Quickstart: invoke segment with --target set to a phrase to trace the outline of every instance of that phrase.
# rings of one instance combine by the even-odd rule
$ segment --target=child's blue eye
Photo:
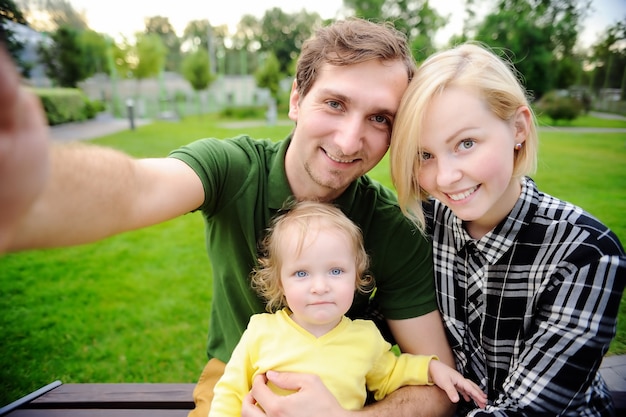
[[[334,268],[330,270],[330,274],[333,275],[340,275],[343,271],[339,268]]]
[[[308,275],[306,271],[297,271],[295,274],[296,277],[302,278],[307,276]]]

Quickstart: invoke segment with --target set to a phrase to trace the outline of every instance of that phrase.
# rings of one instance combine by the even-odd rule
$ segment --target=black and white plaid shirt
[[[494,230],[478,240],[471,238],[453,212],[438,201],[425,204],[430,234],[433,238],[435,275],[439,302],[449,341],[454,352],[459,370],[487,392],[490,405],[483,411],[467,403],[459,407],[460,414],[512,416],[539,415],[599,416],[612,414],[611,396],[597,371],[616,331],[616,319],[626,279],[626,255],[617,237],[601,223],[579,208],[539,192],[531,178],[522,180],[522,193],[511,213]]]

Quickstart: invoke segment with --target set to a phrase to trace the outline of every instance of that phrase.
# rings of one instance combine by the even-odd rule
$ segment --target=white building
[[[20,57],[23,63],[31,65],[29,76],[29,80],[32,85],[38,87],[46,87],[51,85],[50,81],[46,76],[44,67],[39,61],[37,49],[41,42],[51,42],[45,35],[34,30],[27,26],[6,19],[3,23],[7,28],[15,34],[16,39],[24,44],[24,49],[20,52]]]

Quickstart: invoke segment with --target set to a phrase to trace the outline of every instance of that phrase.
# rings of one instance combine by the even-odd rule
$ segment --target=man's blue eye
[[[374,120],[378,123],[387,123],[388,121],[388,120],[385,116],[379,115],[375,116],[374,115]]]

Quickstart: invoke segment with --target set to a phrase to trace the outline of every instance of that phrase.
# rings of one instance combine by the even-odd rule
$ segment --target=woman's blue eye
[[[330,270],[330,274],[333,275],[340,275],[343,271],[339,268],[334,268]]]
[[[468,149],[472,148],[474,144],[474,140],[470,139],[466,139],[461,142],[461,147],[464,149]]]
[[[308,275],[307,272],[303,271],[297,271],[295,274],[296,277],[302,278],[307,276]]]

